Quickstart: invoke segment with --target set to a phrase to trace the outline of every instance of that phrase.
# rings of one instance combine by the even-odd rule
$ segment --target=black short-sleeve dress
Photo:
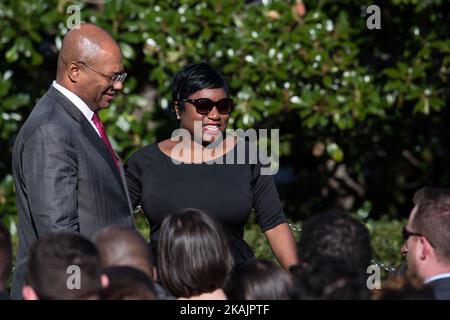
[[[141,149],[131,156],[125,165],[126,176],[133,207],[140,205],[148,219],[151,228],[150,245],[154,262],[157,263],[157,243],[159,235],[159,230],[163,220],[167,215],[184,208],[195,208],[200,209],[213,216],[222,223],[223,228],[228,238],[236,265],[240,264],[254,256],[252,251],[243,238],[245,223],[254,207],[256,214],[256,220],[263,232],[287,221],[274,183],[273,176],[260,174],[261,165],[247,160],[244,164],[230,163],[224,160],[229,154],[223,156],[223,163],[213,163],[183,164],[175,163],[169,156],[162,152],[157,144],[152,144]],[[237,150],[237,144],[232,150]]]

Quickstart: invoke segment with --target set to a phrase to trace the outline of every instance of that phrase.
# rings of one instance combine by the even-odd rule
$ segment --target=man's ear
[[[79,64],[74,61],[70,61],[67,67],[67,72],[69,79],[73,82],[77,82],[79,79],[81,72],[81,68],[80,70]]]
[[[107,288],[109,285],[109,279],[107,275],[103,274],[101,276],[101,284],[102,288]]]
[[[435,250],[429,241],[428,238],[424,237],[421,237],[423,241],[423,250],[425,255],[430,258],[430,257],[434,257],[432,258],[436,259],[436,252]]]
[[[418,239],[417,248],[418,252],[418,256],[420,260],[425,260],[427,257],[428,259],[430,258],[430,254],[432,254],[432,247],[427,239],[427,238],[422,236]]]
[[[22,295],[25,301],[26,300],[39,300],[39,298],[36,293],[32,287],[28,285],[24,285],[22,288]]]

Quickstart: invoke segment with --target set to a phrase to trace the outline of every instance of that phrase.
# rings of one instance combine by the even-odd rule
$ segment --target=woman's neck
[[[176,141],[167,139],[163,143],[159,143],[160,149],[167,155],[173,159],[185,163],[201,163],[209,161],[212,161],[221,157],[232,149],[237,142],[235,137],[229,136],[217,144],[210,144],[206,147],[199,143],[193,140],[188,140]]]

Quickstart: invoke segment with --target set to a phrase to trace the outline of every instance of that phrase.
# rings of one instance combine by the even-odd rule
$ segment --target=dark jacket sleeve
[[[39,234],[58,231],[79,231],[77,205],[77,151],[69,130],[56,123],[48,123],[38,127],[24,144],[22,163],[23,172],[26,186],[32,186],[27,190],[29,205],[34,222]]]

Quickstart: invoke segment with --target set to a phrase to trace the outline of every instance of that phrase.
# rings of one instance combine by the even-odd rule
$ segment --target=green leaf
[[[16,46],[15,45],[12,47],[6,52],[5,57],[7,62],[10,63],[17,61],[19,55],[18,54]]]
[[[386,68],[388,69],[384,69],[383,72],[385,74],[392,78],[397,79],[395,78],[400,78],[401,76],[400,72],[397,69],[393,68]]]
[[[122,51],[124,58],[129,59],[134,59],[135,55],[135,52],[133,48],[129,44],[124,42],[120,42],[120,47]]]
[[[342,162],[343,158],[344,158],[344,154],[341,148],[335,143],[329,143],[331,144],[327,144],[326,150],[330,157],[337,162]]]

